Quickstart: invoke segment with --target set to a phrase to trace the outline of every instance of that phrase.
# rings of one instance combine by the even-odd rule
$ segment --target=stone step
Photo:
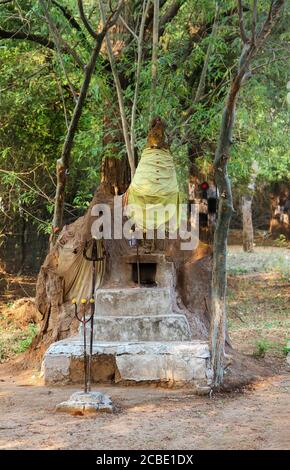
[[[191,339],[190,328],[186,316],[181,314],[170,314],[172,315],[128,316],[118,316],[120,317],[106,316],[102,317],[96,316],[94,319],[94,339],[97,341],[187,341]],[[87,338],[89,341],[90,325],[88,322],[86,326],[87,334]],[[81,326],[80,332],[81,336],[83,331]]]
[[[134,288],[114,288],[98,289],[96,292],[96,316],[123,316],[158,315],[167,315],[172,313],[172,292],[170,288],[146,287],[138,287]]]
[[[212,374],[210,366],[210,356],[208,342],[195,340],[186,342],[94,342],[93,347],[92,370],[92,382],[117,382],[121,383],[152,382],[173,385],[191,383],[205,391],[211,382]],[[83,345],[81,340],[77,338],[69,338],[52,344],[45,353],[42,365],[42,370],[46,384],[82,383],[83,379]]]

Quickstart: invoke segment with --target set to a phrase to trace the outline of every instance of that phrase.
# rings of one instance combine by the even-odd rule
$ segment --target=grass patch
[[[234,347],[242,352],[262,358],[265,357],[274,363],[278,357],[280,362],[285,361],[286,347],[290,334],[290,314],[289,291],[289,278],[281,273],[275,273],[273,269],[271,273],[261,273],[254,277],[247,275],[240,276],[236,275],[229,276],[227,301],[228,313],[228,322],[229,334]]]
[[[17,328],[11,324],[5,328],[1,327],[0,330],[0,362],[3,362],[16,354],[24,353],[30,346],[34,338],[38,332],[38,326],[32,323],[29,324],[29,325],[21,329]]]
[[[269,341],[265,339],[261,339],[261,340],[256,341],[256,349],[253,354],[256,357],[265,357],[266,352],[270,349],[271,345]]]

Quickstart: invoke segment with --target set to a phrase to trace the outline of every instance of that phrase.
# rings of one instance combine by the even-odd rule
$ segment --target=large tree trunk
[[[36,293],[36,305],[43,316],[40,333],[35,340],[32,347],[38,350],[38,359],[52,342],[60,340],[73,335],[77,332],[79,325],[74,316],[74,307],[69,299],[79,296],[87,298],[87,291],[91,289],[91,266],[84,265],[82,254],[86,243],[92,241],[91,228],[94,219],[91,212],[93,206],[98,203],[105,203],[112,207],[113,195],[104,191],[104,185],[97,190],[85,215],[63,229],[55,245],[47,256],[42,266],[38,277]],[[156,252],[163,252],[167,260],[171,260],[176,269],[177,279],[178,305],[186,305],[188,322],[192,328],[193,337],[208,340],[209,324],[210,286],[210,281],[212,261],[211,256],[211,247],[202,243],[192,252],[180,250],[180,240],[170,240]],[[117,256],[132,254],[131,248],[127,240],[123,239],[104,240],[104,245],[106,256],[106,274],[109,275],[112,265],[111,261]],[[70,284],[71,277],[77,291],[77,295],[66,289]],[[111,226],[114,224],[114,214],[112,210]],[[76,276],[72,271],[77,266]]]
[[[103,140],[104,147],[110,146],[112,156],[105,157],[102,162],[101,175],[101,182],[103,190],[113,195],[119,195],[125,193],[131,181],[131,171],[128,159],[125,155],[123,158],[118,158],[118,150],[123,139],[122,133],[120,131],[120,127],[116,121],[116,120],[112,122],[108,117],[105,117],[104,122],[104,127],[108,130],[105,134]],[[113,128],[115,132],[111,132]]]

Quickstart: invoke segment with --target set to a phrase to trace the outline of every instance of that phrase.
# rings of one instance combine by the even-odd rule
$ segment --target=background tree
[[[215,176],[220,195],[217,224],[214,236],[213,255],[211,323],[211,358],[214,375],[214,387],[220,386],[223,380],[225,353],[226,329],[226,270],[227,240],[230,221],[233,209],[232,191],[227,169],[227,164],[230,154],[230,148],[232,144],[232,136],[236,110],[236,103],[239,91],[244,82],[250,77],[250,66],[254,56],[258,51],[270,33],[277,19],[284,4],[284,0],[275,0],[271,2],[268,16],[259,29],[257,23],[258,15],[257,0],[253,0],[253,8],[251,22],[251,31],[248,35],[245,28],[242,1],[238,0],[240,33],[243,45],[237,69],[231,82],[222,117],[221,129],[214,160]]]

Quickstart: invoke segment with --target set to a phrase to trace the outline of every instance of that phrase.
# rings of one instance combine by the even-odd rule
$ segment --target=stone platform
[[[92,366],[92,382],[99,383],[159,383],[171,386],[191,383],[206,390],[211,381],[210,356],[207,342],[192,339],[192,333],[188,322],[186,309],[177,305],[175,282],[176,275],[173,263],[168,261],[164,255],[143,255],[140,259],[141,277],[150,282],[150,286],[139,285],[134,281],[136,256],[134,255],[114,259],[109,282],[95,292],[94,336]],[[83,331],[80,327],[79,336],[53,343],[46,352],[43,361],[44,380],[47,384],[72,383],[81,383],[83,379]],[[87,344],[89,344],[89,324],[87,324]]]
[[[134,383],[142,383],[155,382],[170,385],[180,385],[188,383],[194,384],[200,387],[205,387],[211,382],[211,372],[209,360],[210,355],[207,342],[197,341],[186,341],[178,342],[172,341],[162,342],[135,342],[95,342],[93,347],[92,378],[93,382]],[[79,338],[75,337],[52,344],[46,352],[43,361],[43,373],[46,384],[57,384],[80,383],[83,378],[83,347],[82,342]]]
[[[163,315],[137,316],[133,317],[129,316],[114,316],[100,317],[98,316],[94,318],[94,341],[116,341],[120,342],[135,341],[167,341],[169,337],[171,341],[187,341],[191,339],[191,334],[188,322],[185,315],[175,314]],[[89,342],[90,325],[86,325],[87,339]],[[81,327],[81,335],[83,333]]]
[[[155,287],[151,288],[145,287],[135,287],[133,288],[122,288],[98,289],[96,292],[96,316],[134,316],[139,316],[141,311],[143,316],[155,315],[169,315],[173,313],[172,304],[172,291],[170,288],[162,287]]]

